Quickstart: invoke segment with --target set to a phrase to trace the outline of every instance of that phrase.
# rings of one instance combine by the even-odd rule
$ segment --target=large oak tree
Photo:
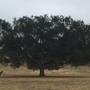
[[[30,16],[32,17],[22,16],[24,17],[17,19],[15,17],[12,25],[4,20],[0,20],[0,48],[0,63],[2,64],[9,65],[15,68],[17,68],[20,66],[25,64],[29,69],[34,69],[32,70],[40,69],[40,76],[45,76],[44,71],[44,69],[58,69],[64,65],[65,64],[70,64],[74,66],[85,65],[90,63],[89,58],[90,58],[88,53],[90,52],[90,38],[89,40],[90,34],[90,25],[85,25],[83,21],[78,20],[78,21],[73,20],[71,17],[57,16],[51,16],[46,15],[42,16]]]

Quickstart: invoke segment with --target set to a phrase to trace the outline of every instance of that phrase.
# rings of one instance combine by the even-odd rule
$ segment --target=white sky
[[[90,0],[0,0],[0,19],[5,19],[7,21],[12,22],[14,17],[18,18],[24,16],[28,15],[26,16],[30,17],[32,15],[42,15],[46,14],[51,15],[57,15],[70,16],[75,20],[83,20],[86,24],[90,24]]]

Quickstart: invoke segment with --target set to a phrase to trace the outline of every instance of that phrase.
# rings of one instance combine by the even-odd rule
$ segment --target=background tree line
[[[42,16],[30,16],[32,17],[23,16],[23,17],[18,19],[14,18],[13,23],[14,24],[10,24],[10,23],[5,21],[5,20],[0,19],[0,63],[4,65],[9,65],[15,68],[17,68],[21,66],[21,65],[25,65],[30,69],[37,70],[35,69],[40,69],[40,76],[45,76],[44,73],[44,69],[50,69],[48,70],[54,69],[58,69],[62,67],[66,64],[71,64],[72,66],[89,65],[90,63],[90,25],[89,25],[84,24],[84,22],[80,20],[74,20],[69,16],[70,17],[58,16],[51,16],[46,15]]]

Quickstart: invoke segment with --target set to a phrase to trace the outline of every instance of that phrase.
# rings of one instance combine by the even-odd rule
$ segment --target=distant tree
[[[5,64],[7,65],[8,62],[9,62],[9,60],[7,60],[8,57],[7,57],[7,54],[9,51],[8,51],[8,48],[11,49],[12,48],[11,46],[12,46],[11,43],[13,42],[11,40],[12,39],[12,27],[11,27],[11,24],[9,22],[6,22],[5,20],[0,19],[0,63]],[[6,47],[6,46],[8,46]],[[7,48],[7,47],[9,47]]]
[[[21,59],[23,60],[20,60],[22,56],[23,57],[22,54],[21,49],[19,48],[21,48],[19,44],[20,40],[21,39],[16,38],[16,34],[13,29],[13,25],[12,27],[10,23],[5,21],[5,20],[0,19],[0,63],[4,65],[8,65],[8,64],[15,68],[15,67],[19,67],[19,66],[24,64],[23,58]]]
[[[85,58],[84,64],[89,65],[90,67],[90,49],[89,48],[85,50],[84,55],[84,60]]]
[[[69,61],[68,61],[70,65],[71,63],[71,66],[76,66],[74,67],[81,66],[85,65],[84,59],[85,61],[84,56],[84,55],[82,51],[80,50],[74,50],[70,56],[69,54]]]

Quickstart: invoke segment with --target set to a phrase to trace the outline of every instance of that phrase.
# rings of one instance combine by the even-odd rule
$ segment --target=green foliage
[[[85,65],[90,63],[90,54],[89,56],[90,50],[90,25],[85,25],[83,21],[77,20],[78,21],[73,20],[69,15],[69,17],[59,16],[51,16],[46,15],[42,16],[30,16],[32,17],[23,16],[23,17],[18,19],[14,18],[13,25],[10,24],[4,20],[1,20],[0,18],[0,47],[1,45],[0,54],[1,59],[0,61],[3,65],[3,63],[9,63],[12,67],[16,67],[15,68],[25,64],[27,65],[27,68],[35,70],[41,67],[47,69],[60,69],[58,68],[63,67],[64,64],[70,64],[73,66]],[[3,59],[1,58],[5,57],[5,55],[9,57],[8,61],[7,58]]]
[[[69,57],[69,61],[67,62],[71,63],[72,66],[76,66],[83,65],[85,64],[84,59],[84,55],[82,51],[80,50],[74,50],[70,56]]]
[[[42,16],[33,16],[29,18],[30,17],[25,16],[21,18],[17,19],[19,20],[14,19],[14,25],[13,23],[14,29],[15,35],[16,35],[15,37],[21,40],[18,44],[20,44],[20,47],[22,47],[22,52],[24,52],[25,58],[27,59],[25,59],[28,66],[28,68],[33,68],[38,67],[37,65],[33,65],[33,62],[31,61],[35,61],[39,65],[49,63],[54,59],[52,58],[55,58],[59,52],[58,49],[61,48],[60,43],[61,45],[61,41],[60,39],[62,38],[62,34],[63,34],[65,30],[67,30],[65,26],[64,27],[64,23],[62,23],[62,17],[57,16],[53,16],[49,17],[46,15]],[[52,68],[57,68],[55,67],[54,67]]]

